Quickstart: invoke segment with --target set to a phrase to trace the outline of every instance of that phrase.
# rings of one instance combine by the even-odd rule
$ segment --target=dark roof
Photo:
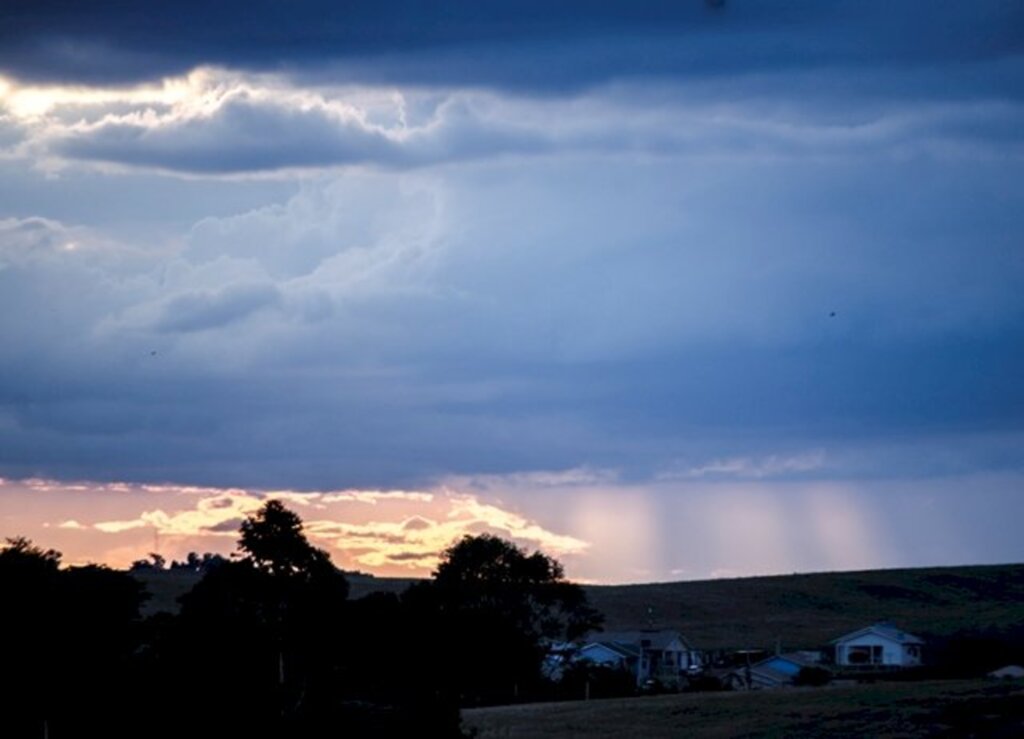
[[[678,631],[667,629],[655,630],[639,630],[608,632],[594,632],[588,635],[589,642],[613,643],[634,645],[638,648],[661,650],[666,649],[673,640],[678,640],[685,649],[690,649],[689,644]]]
[[[640,656],[640,648],[636,645],[614,641],[596,641],[594,642],[588,642],[582,649],[593,646],[599,646],[627,658],[634,658]]]

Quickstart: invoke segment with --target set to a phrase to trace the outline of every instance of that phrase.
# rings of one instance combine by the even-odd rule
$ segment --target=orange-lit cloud
[[[553,532],[531,519],[507,509],[449,489],[434,492],[420,491],[345,490],[320,492],[258,491],[166,485],[72,484],[36,479],[0,482],[0,492],[6,501],[19,495],[30,499],[45,512],[47,499],[75,518],[63,517],[58,522],[37,519],[18,530],[37,536],[33,529],[46,529],[40,540],[56,538],[71,562],[94,560],[122,567],[157,550],[169,559],[184,557],[188,551],[214,551],[226,554],[233,549],[240,523],[269,499],[281,500],[301,514],[310,541],[328,550],[339,566],[387,575],[426,576],[436,565],[441,552],[462,536],[487,531],[506,537],[528,548],[539,548],[552,555],[583,552],[588,543],[570,536]]]

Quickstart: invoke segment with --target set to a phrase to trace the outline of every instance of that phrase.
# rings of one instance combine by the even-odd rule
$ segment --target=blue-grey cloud
[[[70,134],[55,146],[56,153],[68,157],[147,166],[198,173],[243,171],[387,160],[395,157],[396,146],[384,135],[354,121],[341,120],[324,111],[303,111],[272,104],[259,105],[243,98],[226,101],[215,115],[153,127],[133,122],[109,122],[88,131]]]
[[[868,156],[756,159],[619,159],[598,154],[475,164],[442,172],[391,173],[353,172],[308,183],[286,202],[197,223],[172,250],[139,258],[122,244],[102,242],[93,231],[36,219],[8,221],[0,286],[3,297],[2,473],[322,487],[337,483],[405,485],[457,470],[499,473],[589,465],[618,468],[629,481],[709,465],[717,459],[791,457],[820,450],[825,463],[798,476],[920,476],[1018,468],[1024,400],[1017,379],[1024,371],[1019,250],[1022,206],[1014,159],[918,156],[901,161],[878,151]],[[63,248],[73,235],[82,246]]]
[[[160,332],[184,332],[201,331],[221,327],[240,320],[259,310],[275,304],[280,300],[280,295],[272,284],[238,284],[214,292],[204,291],[189,292],[177,296],[168,302],[156,324],[156,330]]]
[[[757,81],[742,87],[743,103],[730,102],[731,93],[690,86],[654,85],[615,86],[568,98],[514,98],[462,91],[391,94],[383,101],[381,91],[333,89],[308,90],[276,78],[253,78],[208,69],[179,82],[191,92],[159,114],[149,108],[151,100],[54,103],[45,117],[32,119],[36,125],[21,148],[54,162],[110,163],[125,167],[213,176],[368,166],[396,171],[515,156],[557,156],[602,153],[609,156],[658,157],[769,157],[789,159],[864,156],[959,158],[1022,156],[1024,147],[1024,103],[1014,99],[961,100],[956,97],[915,102],[839,98],[825,89],[814,93],[775,90]],[[78,120],[68,120],[64,108],[75,111]]]
[[[535,0],[515,3],[459,1],[440,8],[408,0],[344,3],[312,0],[284,5],[269,1],[208,5],[192,0],[133,12],[118,2],[93,2],[88,5],[12,0],[0,12],[0,44],[5,50],[1,69],[20,78],[74,81],[129,81],[179,73],[204,63],[259,69],[314,69],[327,60],[335,60],[334,77],[360,81],[438,84],[483,84],[538,89],[557,89],[626,76],[724,75],[782,67],[852,65],[869,67],[940,62],[968,63],[1020,53],[1024,39],[1024,10],[1012,0],[939,4],[924,0],[895,4],[877,0],[854,3],[789,2],[783,5],[767,0],[733,0],[716,9],[701,0],[648,0],[630,3],[578,1],[553,5]]]
[[[443,27],[359,6],[352,24],[335,25],[326,13],[301,51],[278,45],[278,30],[307,28],[309,5],[290,12],[257,49],[218,20],[226,4],[193,31],[142,45],[149,27],[100,5],[75,31],[69,9],[18,15],[19,40],[4,39],[7,69],[20,77],[62,78],[62,55],[77,55],[80,79],[109,80],[102,50],[134,63],[118,80],[224,63],[138,94],[4,99],[17,132],[0,174],[0,474],[318,487],[417,483],[456,471],[502,473],[587,466],[618,469],[622,480],[672,479],[693,470],[748,470],[800,478],[946,475],[1019,468],[1024,367],[1021,156],[1019,9],[1015,4],[773,4],[736,0],[714,14],[702,3],[565,6],[457,5]],[[344,81],[419,82],[416,90],[338,86]],[[795,468],[763,461],[805,458],[820,454],[821,466]],[[466,81],[517,92],[460,88]],[[160,95],[195,84],[182,99]],[[256,5],[254,24],[272,7]]]
[[[172,109],[159,118],[139,114],[147,108],[142,104],[120,116],[108,114],[109,105],[97,106],[95,123],[53,124],[43,130],[43,147],[51,154],[71,160],[83,160],[198,174],[230,174],[285,169],[369,164],[389,168],[406,168],[453,162],[480,157],[550,149],[553,142],[540,127],[529,128],[495,116],[485,119],[466,96],[444,98],[424,125],[383,127],[370,120],[372,113],[342,100],[288,88],[260,90],[258,96],[241,88],[221,95],[213,110],[178,114]],[[404,116],[404,107],[391,114]]]

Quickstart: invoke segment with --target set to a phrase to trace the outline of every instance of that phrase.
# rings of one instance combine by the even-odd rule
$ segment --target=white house
[[[923,640],[913,635],[902,631],[890,623],[878,623],[841,637],[832,641],[835,651],[835,663],[840,666],[859,667],[913,667],[921,664]]]
[[[675,680],[692,668],[699,668],[702,664],[702,655],[695,649],[676,631],[663,629],[614,632],[601,632],[591,635],[591,640],[584,643],[577,653],[577,659],[608,666],[623,668],[635,675],[638,686],[651,679]]]
[[[600,642],[590,642],[580,647],[576,655],[577,660],[617,669],[623,669],[637,675],[641,656],[639,648],[635,645],[608,641]]]

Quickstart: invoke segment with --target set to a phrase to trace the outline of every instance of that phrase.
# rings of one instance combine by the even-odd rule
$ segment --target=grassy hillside
[[[906,630],[925,636],[945,636],[962,629],[1004,628],[1024,625],[1024,565],[983,566],[829,573],[620,586],[587,586],[590,601],[605,614],[607,630],[652,626],[677,628],[701,649],[773,647],[778,639],[785,649],[821,647],[841,634],[879,620],[891,620]],[[152,594],[145,613],[176,610],[176,599],[194,585],[198,576],[184,571],[138,575]],[[400,592],[415,580],[349,575],[352,599],[374,592]]]
[[[708,649],[774,646],[778,638],[785,649],[818,647],[847,632],[880,620],[891,620],[905,630],[925,636],[949,635],[961,629],[1003,628],[1024,625],[1024,564],[828,573],[620,586],[588,586],[591,603],[605,614],[607,630],[651,625],[678,629],[698,647]]]
[[[832,688],[758,692],[678,694],[650,697],[509,706],[462,711],[465,725],[478,731],[479,739],[495,737],[648,737],[840,736],[845,737],[1024,736],[1024,684],[977,680],[836,686]]]
[[[131,572],[145,586],[151,597],[143,606],[143,616],[161,612],[177,613],[179,607],[176,599],[189,591],[201,578],[198,574],[184,570],[144,571]],[[360,598],[372,592],[389,592],[400,593],[416,580],[411,579],[397,578],[381,578],[357,574],[347,574],[351,598]]]

